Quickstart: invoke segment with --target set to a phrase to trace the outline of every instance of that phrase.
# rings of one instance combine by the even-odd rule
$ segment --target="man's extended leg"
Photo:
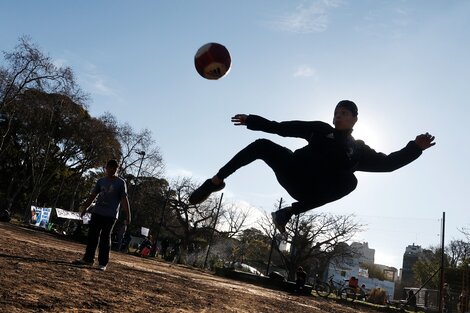
[[[218,191],[224,188],[225,184],[223,180],[240,168],[258,159],[262,160],[273,169],[281,185],[283,185],[284,177],[289,174],[289,170],[291,165],[292,155],[292,151],[269,140],[265,139],[258,139],[237,153],[227,164],[223,166],[213,178],[207,180],[197,189],[193,192],[189,199],[190,204],[197,204],[202,202],[209,197],[212,192]]]

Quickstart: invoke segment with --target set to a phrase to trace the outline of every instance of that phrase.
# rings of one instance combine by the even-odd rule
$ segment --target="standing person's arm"
[[[96,197],[98,195],[94,192],[92,192],[82,206],[81,212],[80,214],[82,218],[86,213],[89,207],[92,203]]]
[[[127,195],[121,198],[121,206],[124,210],[126,215],[125,224],[128,225],[131,223],[131,216],[130,207]]]

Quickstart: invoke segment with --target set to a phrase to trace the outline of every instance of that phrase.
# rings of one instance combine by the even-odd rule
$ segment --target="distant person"
[[[354,289],[357,292],[359,289],[359,280],[354,276],[352,276],[348,281],[348,285],[349,287]]]
[[[128,228],[124,234],[121,244],[119,248],[119,251],[124,253],[128,253],[128,251],[129,245],[132,239],[129,229],[128,231]]]
[[[154,238],[151,241],[151,248],[149,256],[152,257],[156,257],[158,253],[158,249],[157,240],[158,239]]]
[[[78,265],[93,265],[96,250],[99,241],[98,262],[98,269],[105,271],[109,260],[109,255],[111,243],[111,235],[113,227],[119,215],[119,210],[122,206],[126,215],[124,223],[127,225],[131,222],[131,216],[127,192],[127,187],[124,180],[116,176],[118,165],[117,160],[109,160],[105,168],[106,176],[98,180],[90,195],[83,205],[81,216],[85,215],[93,201],[96,199],[95,205],[91,207],[91,218],[89,224],[88,238],[85,253],[83,258],[72,262]]]
[[[300,293],[303,291],[307,278],[307,274],[304,270],[302,266],[300,266],[297,268],[296,275],[296,290],[299,294]]]
[[[11,214],[9,210],[5,209],[0,209],[0,222],[9,222],[11,219]]]
[[[169,243],[170,245],[168,238],[164,238],[161,243],[161,249],[160,254],[161,252],[161,257],[164,259],[166,259],[167,253],[168,247],[169,249]]]
[[[298,137],[307,140],[308,144],[302,148],[292,151],[267,139],[259,139],[250,144],[239,152],[211,178],[207,180],[190,195],[189,202],[194,205],[203,202],[211,193],[222,190],[225,186],[224,180],[240,168],[258,159],[263,160],[274,172],[279,183],[297,202],[272,214],[274,225],[284,234],[286,225],[293,215],[302,213],[339,199],[356,189],[357,181],[354,171],[381,172],[388,172],[393,171],[406,165],[418,158],[424,150],[434,145],[434,137],[428,133],[418,135],[415,140],[411,141],[402,149],[387,155],[374,151],[361,140],[356,140],[351,136],[353,128],[358,119],[358,109],[354,101],[344,100],[338,103],[334,111],[333,121],[334,127],[326,123],[318,121],[299,121],[275,122],[256,115],[236,114],[231,121],[236,125],[246,125],[248,129],[262,131],[279,135],[285,137]]]
[[[136,252],[135,253],[140,256],[142,257],[146,257],[149,256],[150,253],[152,248],[152,242],[153,240],[151,235],[148,235],[150,236],[144,238],[144,240],[140,243]]]
[[[173,263],[179,263],[180,261],[181,243],[181,239],[178,239],[174,245],[173,246],[170,255],[170,261]]]
[[[448,283],[445,283],[444,285],[443,292],[444,308],[443,312],[448,313],[452,313],[452,296],[450,287]]]
[[[412,307],[416,307],[417,303],[416,295],[415,295],[414,291],[410,289],[408,292],[407,300],[407,304]]]
[[[124,238],[127,231],[127,224],[123,223],[118,229],[117,233],[115,235],[116,237],[117,249],[115,250],[120,251],[122,246],[123,246]]]
[[[31,207],[31,219],[30,223],[33,224],[33,225],[38,223],[41,219],[41,210],[38,209],[37,213],[36,210],[34,207]]]
[[[360,290],[359,289],[360,295],[360,300],[361,300],[365,301],[367,296],[367,292],[366,285],[364,284],[362,284]]]

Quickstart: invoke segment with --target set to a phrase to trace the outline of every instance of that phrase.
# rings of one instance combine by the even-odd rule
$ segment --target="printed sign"
[[[51,208],[45,208],[33,206],[31,206],[31,212],[32,216],[31,223],[36,226],[39,227],[46,228],[49,221],[51,212]]]
[[[88,224],[91,218],[91,213],[86,213],[82,218],[81,215],[79,212],[74,212],[56,208],[56,213],[58,218],[62,218],[76,220],[82,220],[83,222],[83,224]]]
[[[149,229],[144,227],[141,227],[141,235],[145,236],[146,237],[147,237],[149,233]]]

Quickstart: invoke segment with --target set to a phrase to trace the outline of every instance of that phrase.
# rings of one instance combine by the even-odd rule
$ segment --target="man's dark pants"
[[[95,252],[99,242],[99,246],[98,259],[99,265],[107,265],[109,261],[109,255],[111,244],[111,233],[116,220],[115,218],[102,216],[97,214],[92,214],[91,219],[89,225],[88,238],[87,245],[85,253],[84,260],[91,263],[94,261]]]

